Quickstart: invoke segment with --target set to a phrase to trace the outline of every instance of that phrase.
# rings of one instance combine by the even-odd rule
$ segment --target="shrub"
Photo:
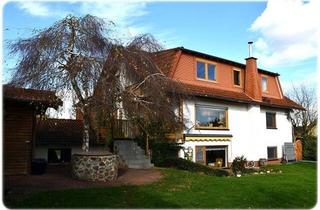
[[[240,172],[240,173],[244,173],[245,169],[246,162],[247,162],[246,158],[243,156],[239,157],[235,157],[235,158],[232,163],[231,167],[234,174],[236,174]]]
[[[181,147],[179,143],[174,142],[162,141],[156,141],[158,142],[153,142],[151,146],[152,154],[152,162],[156,165],[160,162],[162,162],[167,159],[174,159],[178,158],[178,153],[182,147]]]
[[[304,136],[302,137],[302,141],[303,159],[306,160],[317,160],[317,137],[309,135],[310,136]]]
[[[187,160],[180,158],[172,158],[168,159],[163,159],[162,161],[158,162],[157,166],[164,167],[169,167],[176,168],[181,170],[185,170],[193,172],[199,172],[203,173],[207,175],[214,176],[229,176],[230,174],[227,170],[219,169],[215,169]]]
[[[245,168],[243,172],[245,174],[252,174],[256,172],[260,172],[260,170],[259,169],[251,168]]]

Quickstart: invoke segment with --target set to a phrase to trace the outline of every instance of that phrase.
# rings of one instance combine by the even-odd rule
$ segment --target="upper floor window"
[[[209,63],[202,61],[198,61],[196,62],[197,78],[199,79],[203,79],[213,81],[217,80],[216,79],[216,67],[213,63]]]
[[[266,112],[266,125],[267,129],[276,129],[276,113]]]
[[[205,79],[206,77],[206,72],[205,63],[203,62],[197,61],[197,78]]]
[[[196,114],[195,118],[196,122],[196,128],[199,129],[224,129],[228,128],[227,117],[227,108],[222,108],[209,106],[203,105],[197,105],[195,106],[196,110]]]
[[[266,92],[268,87],[267,86],[267,79],[268,81],[267,77],[263,76],[261,77],[262,91],[265,92]]]
[[[240,71],[241,70],[233,70],[233,73],[234,85],[239,86],[242,84],[239,82],[241,82]]]

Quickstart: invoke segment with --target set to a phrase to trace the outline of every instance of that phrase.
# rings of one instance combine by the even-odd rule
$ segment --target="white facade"
[[[282,158],[282,147],[285,142],[292,142],[292,126],[288,115],[288,111],[283,109],[269,108],[261,108],[260,105],[252,105],[219,101],[211,99],[197,99],[195,100],[186,100],[183,104],[183,114],[185,119],[187,119],[185,123],[187,128],[184,132],[185,135],[199,135],[203,136],[207,135],[226,136],[232,136],[226,141],[217,140],[207,141],[195,140],[191,141],[185,140],[182,146],[185,148],[191,148],[193,152],[192,159],[196,162],[196,146],[227,146],[227,160],[230,164],[235,157],[243,155],[247,158],[248,161],[257,161],[261,158],[267,158],[267,147],[277,147],[277,158]],[[222,130],[199,130],[195,128],[196,109],[195,111],[196,104],[215,107],[227,108],[228,116],[228,129]],[[267,129],[266,124],[266,112],[271,112],[276,114],[276,125],[277,129]],[[179,156],[183,158],[185,153],[181,150]]]

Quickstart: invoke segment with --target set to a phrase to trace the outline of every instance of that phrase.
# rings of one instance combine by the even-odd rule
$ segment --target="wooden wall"
[[[26,103],[17,102],[9,101],[5,101],[4,106],[4,110],[3,114],[4,120],[3,124],[4,132],[4,142],[3,146],[4,150],[4,175],[15,174],[27,174],[30,172],[30,168],[32,155],[32,144],[34,125],[34,112],[33,108]]]

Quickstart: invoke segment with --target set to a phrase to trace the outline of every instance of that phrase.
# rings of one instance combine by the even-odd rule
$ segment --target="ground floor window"
[[[48,163],[61,163],[70,162],[71,160],[71,148],[49,148],[48,151]]]
[[[196,162],[202,164],[203,164],[214,167],[227,167],[227,146],[196,146]]]
[[[271,146],[273,147],[267,147],[268,158],[269,160],[276,159],[277,159],[277,147],[275,146]]]

